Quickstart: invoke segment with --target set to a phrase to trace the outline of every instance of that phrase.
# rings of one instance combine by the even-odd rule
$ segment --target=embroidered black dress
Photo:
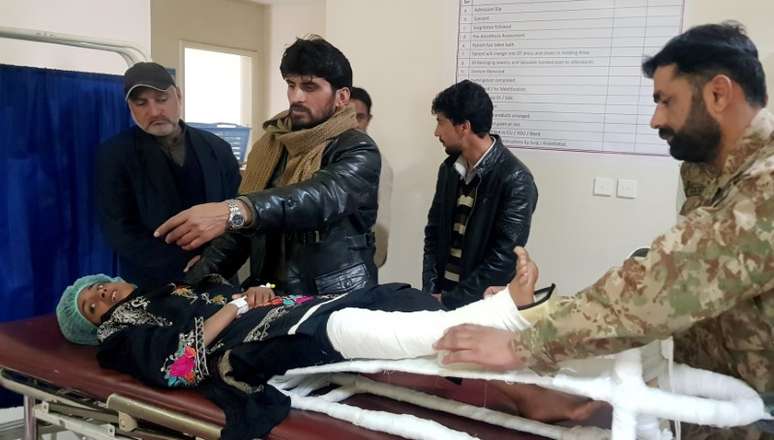
[[[162,387],[197,387],[211,400],[224,410],[226,423],[221,435],[225,440],[262,437],[287,416],[291,404],[287,397],[266,383],[272,376],[293,368],[340,361],[343,357],[332,348],[325,331],[327,320],[331,312],[348,307],[394,311],[434,310],[441,307],[435,299],[404,284],[391,284],[369,288],[343,295],[293,296],[275,298],[272,306],[252,309],[228,325],[208,347],[204,347],[203,338],[204,321],[224,306],[239,289],[210,279],[194,287],[171,284],[153,288],[139,288],[107,313],[98,329],[99,346],[97,356],[101,366],[125,372],[150,385]]]

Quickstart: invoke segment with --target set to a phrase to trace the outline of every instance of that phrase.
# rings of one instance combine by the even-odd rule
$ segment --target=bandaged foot
[[[521,316],[508,288],[492,296],[451,311],[391,312],[377,311],[349,308],[333,312],[328,321],[326,330],[333,347],[347,359],[401,359],[435,355],[433,345],[444,333],[448,328],[462,324],[475,324],[514,332],[529,328],[530,323]]]

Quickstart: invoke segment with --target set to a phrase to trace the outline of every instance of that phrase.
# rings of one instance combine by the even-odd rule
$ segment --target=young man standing
[[[504,285],[513,278],[516,259],[513,248],[527,243],[532,215],[536,206],[538,195],[531,173],[502,143],[499,137],[489,133],[492,123],[493,105],[486,91],[478,84],[465,80],[442,91],[433,101],[432,110],[437,120],[436,135],[449,156],[440,166],[436,188],[425,231],[423,270],[423,291],[436,295],[447,308],[456,308],[480,299],[488,286]]]
[[[372,230],[376,216],[378,180],[381,166],[378,148],[366,133],[357,129],[356,111],[349,105],[352,73],[348,60],[339,50],[320,37],[297,39],[283,54],[280,70],[287,84],[288,109],[264,123],[265,133],[249,153],[244,180],[240,188],[242,195],[236,199],[196,206],[173,217],[156,230],[156,235],[185,249],[194,249],[219,236],[202,254],[201,259],[190,269],[188,279],[192,281],[214,271],[229,277],[251,256],[251,277],[247,286],[268,282],[276,284],[279,293],[341,293],[376,284],[377,272],[374,263],[374,238]]]

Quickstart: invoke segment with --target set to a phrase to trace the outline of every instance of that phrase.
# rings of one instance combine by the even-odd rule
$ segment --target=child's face
[[[103,315],[115,304],[129,296],[134,291],[135,286],[129,283],[123,282],[107,282],[105,283],[96,283],[85,288],[81,291],[78,300],[78,306],[79,310],[83,316],[96,325],[100,323]]]

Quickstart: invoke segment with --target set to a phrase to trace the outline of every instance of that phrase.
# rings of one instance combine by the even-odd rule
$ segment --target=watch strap
[[[229,212],[227,222],[227,229],[233,231],[242,228],[244,225],[244,220],[239,224],[234,224],[234,217],[241,216],[243,220],[245,217],[240,205],[235,199],[227,199],[226,202]]]

